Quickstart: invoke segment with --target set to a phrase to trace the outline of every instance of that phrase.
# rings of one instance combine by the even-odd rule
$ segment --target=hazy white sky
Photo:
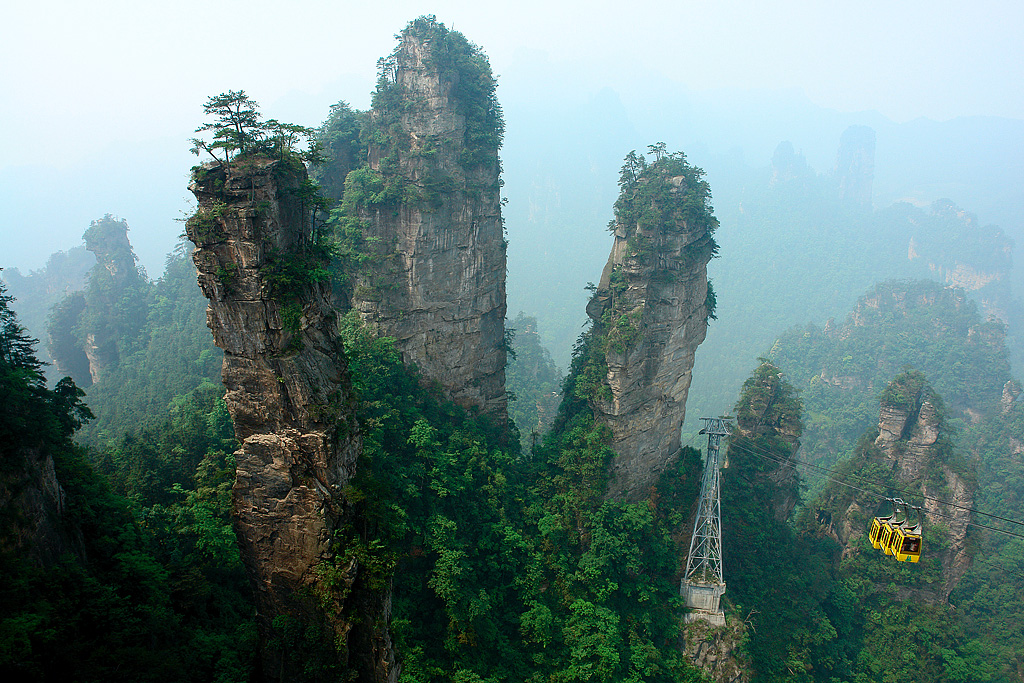
[[[318,0],[118,0],[66,1],[7,2],[0,25],[0,124],[7,135],[0,156],[0,174],[21,166],[77,168],[91,157],[157,139],[185,142],[201,117],[200,106],[208,95],[242,87],[276,117],[309,125],[318,124],[269,107],[275,102],[306,103],[320,111],[343,97],[365,108],[375,76],[375,61],[394,47],[394,36],[411,18],[430,12],[483,47],[499,76],[525,50],[544,53],[554,63],[566,63],[607,78],[611,87],[638,71],[659,71],[690,89],[735,88],[801,89],[816,104],[844,111],[875,110],[898,121],[923,116],[941,120],[964,115],[984,114],[1024,119],[1024,47],[1024,2],[1017,0],[674,0],[667,2],[522,0],[512,3],[448,0],[434,2]],[[0,215],[0,237],[7,243],[26,223]],[[0,256],[0,265],[40,265]]]

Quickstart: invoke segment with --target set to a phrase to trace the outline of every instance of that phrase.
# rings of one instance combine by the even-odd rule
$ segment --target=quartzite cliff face
[[[872,205],[872,198],[876,137],[875,130],[866,126],[851,126],[845,130],[841,137],[835,170],[835,179],[838,184],[840,198],[843,204],[849,207],[870,210]]]
[[[199,201],[198,211],[187,223],[188,237],[198,246],[194,253],[201,288],[209,300],[208,321],[216,342],[225,351],[223,371],[227,402],[239,441],[234,499],[236,526],[244,560],[255,588],[265,670],[286,672],[303,664],[267,645],[275,616],[297,617],[303,624],[322,623],[353,660],[341,665],[360,670],[361,680],[387,681],[396,676],[388,634],[386,595],[369,607],[359,589],[360,566],[353,560],[330,585],[321,578],[321,564],[332,560],[332,536],[345,520],[346,505],[340,491],[353,476],[361,440],[353,415],[344,359],[325,287],[311,282],[296,291],[282,292],[271,283],[271,275],[287,261],[309,253],[310,225],[296,190],[306,175],[301,164],[251,158],[225,165],[210,164],[197,170],[190,188]],[[362,600],[359,624],[354,626],[347,600]]]
[[[679,455],[680,437],[695,350],[705,338],[708,318],[713,314],[714,299],[709,293],[706,267],[717,248],[712,235],[718,223],[711,213],[709,191],[700,171],[688,165],[680,155],[666,155],[649,166],[633,154],[623,171],[622,192],[616,206],[613,247],[599,285],[587,308],[603,347],[607,370],[603,390],[596,392],[591,400],[596,416],[610,427],[613,435],[611,446],[616,455],[611,466],[608,496],[641,499],[657,481],[661,471]]]
[[[948,529],[947,543],[940,547],[926,542],[922,551],[922,562],[938,557],[941,567],[941,584],[920,588],[901,587],[898,596],[934,602],[946,601],[971,564],[966,541],[974,500],[974,489],[964,463],[952,458],[954,449],[945,431],[942,401],[921,374],[915,371],[907,371],[895,378],[882,393],[877,433],[871,446],[859,453],[865,465],[881,459],[892,473],[891,489],[885,494],[901,498],[910,505],[923,505],[925,531],[936,526]],[[866,536],[873,514],[887,515],[891,510],[875,495],[852,494],[849,490],[834,488],[819,499],[818,510],[833,510],[836,514],[819,513],[818,521],[826,526],[825,531],[840,543],[845,558],[858,551],[852,539]]]
[[[394,339],[406,362],[417,364],[426,379],[438,382],[452,400],[504,420],[507,413],[505,382],[506,347],[504,334],[506,257],[501,213],[498,151],[502,129],[501,112],[493,97],[494,81],[484,56],[461,36],[426,18],[419,18],[403,32],[399,47],[385,62],[370,118],[372,144],[369,148],[369,167],[395,196],[392,200],[362,201],[358,209],[377,260],[375,267],[363,270],[353,291],[353,303],[367,323]]]
[[[942,525],[949,529],[948,547],[941,549],[927,548],[926,552],[939,555],[942,566],[942,586],[938,587],[940,599],[946,600],[970,565],[966,536],[971,517],[969,510],[974,507],[974,487],[968,484],[964,472],[957,471],[949,462],[951,447],[944,434],[941,402],[919,374],[905,373],[893,381],[883,396],[878,423],[879,433],[874,443],[893,466],[896,480],[904,487],[920,484],[924,500],[925,524]]]

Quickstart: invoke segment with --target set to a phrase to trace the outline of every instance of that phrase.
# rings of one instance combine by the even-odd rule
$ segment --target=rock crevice
[[[896,479],[904,487],[919,484],[924,497],[923,508],[926,524],[939,524],[949,530],[948,546],[940,549],[926,548],[925,552],[938,554],[942,567],[942,584],[938,588],[939,598],[945,601],[970,566],[970,557],[967,550],[967,533],[971,518],[969,510],[974,506],[974,489],[968,483],[963,472],[957,471],[948,460],[951,447],[943,436],[943,421],[939,399],[923,381],[914,382],[914,374],[903,374],[891,383],[886,396],[899,395],[902,400],[894,401],[884,396],[880,411],[878,433],[874,443],[893,466]]]

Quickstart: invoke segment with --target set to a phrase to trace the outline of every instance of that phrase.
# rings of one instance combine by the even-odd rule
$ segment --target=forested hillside
[[[1007,469],[1000,449],[967,451],[953,443],[957,431],[948,424],[945,404],[920,372],[908,371],[894,378],[875,405],[876,421],[827,473],[826,487],[791,518],[786,513],[799,498],[801,457],[795,447],[801,436],[801,402],[778,368],[765,361],[746,382],[735,410],[738,427],[730,443],[722,487],[722,513],[728,601],[736,607],[732,617],[748,623],[748,651],[757,680],[814,681],[850,680],[1019,681],[1021,603],[1010,595],[1020,590],[1021,574],[1014,569],[1022,548],[1020,527],[966,512],[973,508],[997,515],[1004,510],[990,506],[992,483],[984,476],[985,462],[1001,461],[1006,481],[999,488],[1015,497],[1024,483],[1019,465]],[[924,549],[919,563],[901,563],[873,548],[866,537],[872,516],[891,513],[891,495],[924,506]],[[919,423],[892,443],[878,436],[892,412],[904,411]],[[823,469],[802,470],[822,478]]]
[[[47,318],[55,305],[70,294],[84,288],[90,270],[95,264],[95,258],[82,246],[75,246],[64,252],[58,252],[51,255],[44,266],[25,275],[16,269],[5,269],[0,274],[20,314],[21,323],[35,339],[46,339]],[[52,360],[45,344],[35,350],[42,362],[48,363]],[[49,379],[54,382],[61,377],[54,377],[55,372],[49,372]]]
[[[215,388],[180,397],[173,415],[147,434],[129,433],[101,456],[72,442],[72,433],[93,416],[82,401],[83,393],[69,378],[46,390],[31,341],[9,308],[10,299],[0,288],[0,374],[5,399],[0,421],[3,467],[0,555],[3,577],[0,592],[0,670],[6,680],[108,680],[128,675],[137,680],[238,681],[251,675],[255,644],[252,609],[230,523],[230,491],[233,478],[233,439]]]
[[[923,372],[950,409],[950,418],[964,430],[998,413],[1005,390],[1012,390],[1004,324],[995,319],[983,320],[976,303],[961,289],[944,287],[932,280],[881,282],[865,295],[841,324],[830,319],[822,328],[814,324],[791,329],[772,344],[768,354],[802,395],[806,426],[800,459],[828,467],[853,450],[859,436],[877,421],[877,397],[891,379],[907,366]]]
[[[106,217],[93,223],[84,237],[100,255],[100,262],[93,266],[83,289],[55,302],[49,316],[48,338],[55,372],[73,377],[85,390],[96,419],[85,426],[78,438],[98,448],[121,438],[125,433],[160,425],[181,398],[200,387],[219,387],[222,352],[213,344],[205,324],[205,301],[195,287],[196,270],[190,259],[190,249],[183,241],[167,257],[163,277],[152,283],[136,265],[134,254],[127,238],[127,223]]]
[[[752,361],[789,327],[843,318],[859,296],[879,282],[902,278],[925,279],[962,288],[980,307],[982,321],[993,315],[1006,324],[1011,358],[1019,365],[1024,349],[1019,342],[1020,306],[1011,288],[1013,244],[997,226],[986,225],[966,210],[944,200],[924,208],[901,202],[878,210],[843,203],[837,174],[815,172],[790,146],[780,145],[771,168],[756,182],[748,183],[739,195],[731,194],[727,204],[717,195],[716,207],[731,228],[721,234],[722,251],[732,257],[715,260],[710,267],[720,305],[721,319],[709,328],[709,340],[698,354],[688,418],[726,411]]]

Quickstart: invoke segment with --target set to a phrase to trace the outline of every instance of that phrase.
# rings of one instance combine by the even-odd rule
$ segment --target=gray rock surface
[[[681,636],[681,648],[687,658],[696,666],[703,670],[706,676],[715,683],[747,683],[751,677],[751,667],[742,651],[742,646],[746,638],[746,624],[735,615],[730,615],[726,626],[715,627],[705,621],[696,621],[686,624],[683,628]]]
[[[6,458],[5,466],[0,474],[0,510],[8,520],[7,533],[0,540],[0,547],[14,552],[40,567],[50,567],[56,564],[65,553],[72,553],[83,559],[85,554],[80,532],[66,521],[65,492],[57,478],[52,455],[37,448],[25,448]]]
[[[713,254],[714,242],[709,227],[670,211],[669,221],[652,225],[616,223],[611,253],[596,293],[586,308],[599,333],[606,336],[607,392],[592,399],[595,414],[610,427],[613,435],[611,446],[616,454],[611,466],[608,496],[636,500],[646,496],[666,466],[675,460],[680,450],[680,435],[696,348],[705,339],[709,312],[706,306],[708,287],[706,266]],[[671,184],[668,201],[682,203],[690,190],[681,176],[651,180]]]
[[[874,443],[894,465],[897,480],[906,485],[921,482],[924,497],[925,524],[941,524],[949,529],[948,547],[940,549],[926,548],[925,552],[939,554],[942,565],[942,586],[937,588],[938,599],[945,601],[970,566],[970,558],[967,551],[967,529],[972,516],[969,511],[974,505],[974,490],[960,473],[956,472],[945,460],[944,449],[940,442],[942,421],[926,390],[919,389],[909,407],[883,403],[880,410],[879,434]]]
[[[466,162],[467,138],[466,117],[457,112],[453,91],[459,81],[441,73],[431,55],[431,42],[407,33],[392,57],[389,68],[405,108],[388,134],[400,139],[396,150],[387,145],[370,144],[369,157],[371,168],[396,174],[406,189],[407,198],[398,205],[365,212],[368,235],[381,262],[377,268],[361,274],[352,298],[364,321],[394,339],[406,363],[416,363],[426,379],[437,382],[453,401],[505,421],[507,413],[505,386],[506,347],[504,338],[506,258],[500,203],[500,167],[496,150],[477,163]],[[374,125],[383,126],[384,110],[372,110]]]

